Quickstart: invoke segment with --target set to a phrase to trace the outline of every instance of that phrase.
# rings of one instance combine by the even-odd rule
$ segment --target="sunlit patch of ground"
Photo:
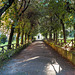
[[[71,75],[75,75],[74,73],[75,71],[74,67],[64,59],[51,48],[47,46],[41,41],[37,41],[35,42],[25,49],[18,55],[11,60],[6,63],[0,70],[0,75],[68,75],[66,74]]]

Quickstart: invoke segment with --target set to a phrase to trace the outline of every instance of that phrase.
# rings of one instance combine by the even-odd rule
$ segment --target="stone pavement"
[[[0,67],[0,75],[75,75],[75,69],[73,65],[69,63],[66,59],[63,58],[56,52],[50,47],[46,45],[41,41],[37,41],[33,43],[31,45],[25,49],[19,54],[18,55],[7,62],[6,63],[1,69]]]

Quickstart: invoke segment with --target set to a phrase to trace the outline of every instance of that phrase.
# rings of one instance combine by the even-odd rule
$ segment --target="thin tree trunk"
[[[31,37],[31,42],[32,40],[32,35]]]
[[[23,40],[24,32],[22,29],[21,40],[21,44],[23,44]]]
[[[31,36],[31,42],[35,41],[34,40],[33,36]]]
[[[32,37],[32,42],[33,40],[33,35]]]
[[[47,32],[45,35],[45,39],[47,39]]]
[[[54,42],[55,40],[55,32],[54,34]]]
[[[8,42],[8,49],[11,49],[12,40],[14,32],[14,28],[12,24],[11,29],[11,30]]]
[[[75,41],[75,32],[74,34],[74,43]],[[75,23],[74,25],[74,31],[75,29]]]
[[[26,43],[26,32],[25,34],[25,45]]]
[[[27,38],[28,44],[29,42],[29,35],[28,33]]]
[[[57,43],[57,38],[58,40],[57,32],[56,30],[56,45]]]
[[[49,36],[49,40],[53,39],[52,38],[52,33],[50,31]]]
[[[15,0],[9,0],[9,1],[5,3],[5,4],[0,10],[0,18],[2,14],[11,6],[14,1]]]
[[[29,42],[29,34],[28,36],[28,44]]]
[[[19,42],[20,32],[20,28],[18,28],[18,31],[16,39],[16,46],[19,46]]]
[[[66,39],[65,30],[64,24],[62,20],[63,19],[60,20],[62,25],[63,30],[64,42],[65,43],[66,43]]]

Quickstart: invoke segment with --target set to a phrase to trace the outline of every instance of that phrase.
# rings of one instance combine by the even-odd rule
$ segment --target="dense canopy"
[[[56,41],[57,41],[58,38],[62,38],[64,39],[64,43],[66,43],[66,41],[67,37],[71,37],[75,39],[75,0],[0,0],[0,31],[4,33],[4,34],[8,34],[8,32],[10,32],[9,35],[8,44],[9,44],[13,43],[12,42],[13,36],[16,35],[16,44],[18,47],[19,43],[19,37],[21,37],[21,43],[22,45],[24,40],[26,44],[26,40],[28,37],[28,42],[30,38],[32,40],[36,34],[41,33],[45,38],[46,39],[52,40],[52,39]],[[9,45],[9,49],[10,48],[12,47]],[[25,39],[22,38],[24,37]]]

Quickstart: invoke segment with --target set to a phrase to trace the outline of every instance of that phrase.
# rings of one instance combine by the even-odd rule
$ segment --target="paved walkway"
[[[11,60],[6,63],[0,70],[0,75],[75,75],[75,68],[72,66],[74,65],[72,65],[58,54],[53,49],[48,46],[47,46],[41,41],[37,41],[33,43],[28,47],[29,48],[24,49],[21,53]]]

